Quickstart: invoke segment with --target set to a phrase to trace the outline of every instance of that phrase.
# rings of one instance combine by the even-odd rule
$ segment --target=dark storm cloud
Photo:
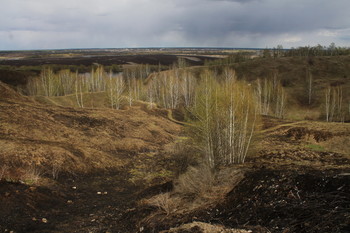
[[[195,27],[212,29],[220,31],[224,34],[231,31],[236,32],[259,33],[266,34],[271,33],[300,32],[317,29],[328,28],[336,25],[345,24],[349,24],[349,17],[346,8],[340,9],[331,2],[326,2],[319,4],[321,1],[295,1],[290,2],[282,1],[261,1],[248,5],[243,5],[227,4],[221,7],[216,7],[215,12],[204,6],[192,12],[194,14],[187,14],[183,24],[185,26],[189,25],[189,33]]]
[[[261,1],[259,0],[210,0],[213,1],[222,1],[231,2],[246,3],[254,1]]]
[[[275,46],[282,43],[285,47],[320,43],[326,45],[333,41],[340,45],[347,45],[350,34],[350,15],[348,11],[350,4],[349,0],[336,0],[332,1],[320,0],[117,0],[102,0],[98,1],[86,0],[62,0],[58,1],[50,0],[3,0],[3,6],[0,10],[0,49],[44,48],[103,47],[175,46],[207,46],[256,47]]]

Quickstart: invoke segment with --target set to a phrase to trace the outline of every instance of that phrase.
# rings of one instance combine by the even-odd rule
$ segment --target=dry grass
[[[173,191],[168,193],[163,193],[152,197],[140,203],[153,206],[159,208],[160,212],[169,215],[189,212],[199,208],[203,208],[212,206],[223,200],[229,191],[230,192],[244,177],[242,170],[234,167],[222,169],[214,175],[207,166],[202,165],[198,167],[189,167],[188,171],[180,176],[175,182]]]
[[[162,231],[159,233],[173,233],[188,232],[192,232],[211,233],[248,233],[252,231],[250,231],[245,230],[241,229],[237,229],[227,228],[223,226],[219,225],[215,225],[207,223],[199,222],[195,221],[195,222],[185,224],[178,227],[172,228],[168,230]]]
[[[43,105],[17,93],[4,84],[0,83],[0,145],[2,149],[0,161],[13,167],[25,167],[35,164],[49,170],[53,169],[53,176],[57,176],[58,171],[54,166],[61,164],[61,172],[86,172],[95,168],[108,168],[124,166],[132,160],[134,155],[141,152],[162,150],[165,146],[173,141],[180,130],[180,126],[161,116],[158,109],[145,110],[140,106],[132,107],[126,110],[98,109],[83,109]]]
[[[20,181],[24,182],[25,184],[32,185],[38,184],[43,175],[42,171],[37,167],[35,166],[31,166],[25,170],[23,175],[21,176]]]
[[[8,168],[7,165],[2,165],[2,167],[0,169],[0,181],[5,178],[5,175]]]
[[[0,169],[0,181],[4,180],[8,182],[20,183],[28,185],[34,185],[43,184],[45,183],[44,172],[42,169],[35,165],[30,166],[24,165],[22,165],[19,169],[19,166],[16,167],[16,166],[4,164]]]
[[[53,164],[51,172],[52,176],[53,179],[57,180],[59,176],[60,171],[61,173],[62,165],[60,164]]]
[[[205,193],[211,188],[212,188],[214,181],[214,176],[211,169],[207,166],[205,165],[201,165],[198,167],[194,167],[190,166],[187,171],[183,174],[180,175],[175,184],[175,188],[174,191],[182,195],[200,195]]]
[[[295,166],[311,167],[319,169],[348,169],[350,156],[350,125],[345,123],[324,122],[310,121],[288,122],[288,123],[275,119],[269,119],[269,127],[261,132],[262,134],[261,139],[258,144],[258,151],[254,154],[249,162],[265,166],[279,167],[292,164]]]
[[[165,213],[168,215],[172,213],[176,212],[179,206],[177,206],[181,203],[179,198],[177,197],[171,197],[171,195],[168,191],[168,193],[162,193],[151,198],[146,200],[145,203],[148,205],[153,206],[159,208],[159,210]]]
[[[288,110],[288,112],[286,116],[286,119],[297,120],[316,120],[320,119],[320,109],[316,108],[302,108],[295,106]]]
[[[71,95],[61,96],[53,96],[49,97],[45,96],[34,96],[31,98],[35,99],[38,102],[47,105],[59,106],[70,107],[78,108],[79,106],[77,103],[75,94],[69,94]],[[87,108],[110,108],[110,105],[108,97],[106,92],[96,92],[92,93],[83,93],[84,107]],[[122,102],[126,105],[126,100]]]

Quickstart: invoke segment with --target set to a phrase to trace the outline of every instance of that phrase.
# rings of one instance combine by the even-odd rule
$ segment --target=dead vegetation
[[[246,231],[248,230],[237,229],[227,228],[221,225],[214,225],[206,223],[195,221],[192,223],[190,223],[182,225],[181,226],[172,228],[168,230],[161,231],[161,233],[172,233],[191,232],[212,233],[248,233],[252,231]]]
[[[170,228],[173,224],[174,219],[189,215],[194,212],[198,211],[202,209],[211,208],[225,200],[225,196],[244,178],[244,172],[238,168],[225,168],[216,173],[213,173],[208,166],[200,166],[199,168],[189,167],[186,173],[179,176],[174,182],[174,189],[170,192],[162,193],[140,201],[139,205],[141,210],[150,206],[156,207],[157,211],[152,213],[137,224],[140,228],[144,227],[147,232],[158,231]],[[203,224],[207,226],[203,229],[203,232],[210,232],[209,229],[221,229],[220,227],[212,226],[208,224]],[[178,228],[170,229],[169,232],[177,232],[177,230],[186,229],[188,226],[182,226]],[[235,232],[228,229],[228,232]]]
[[[22,96],[5,85],[0,83],[1,102],[0,106],[1,110],[0,127],[0,144],[2,149],[1,160],[2,165],[11,168],[14,172],[15,168],[35,166],[50,168],[53,177],[57,177],[60,171],[74,173],[85,172],[100,168],[119,168],[130,163],[135,155],[141,152],[162,150],[166,144],[172,142],[180,129],[178,125],[162,117],[156,117],[156,110],[146,112],[139,107],[132,107],[127,110],[91,109],[76,109],[43,105],[36,103],[28,97]]]
[[[159,231],[170,232],[184,229],[205,232],[203,228],[197,228],[194,222],[199,221],[211,223],[210,227],[215,227],[215,223],[223,223],[226,228],[241,228],[255,232],[301,232],[318,232],[332,229],[336,232],[343,232],[350,220],[346,210],[349,206],[349,199],[345,196],[349,188],[348,176],[340,175],[349,170],[350,158],[348,143],[344,143],[349,137],[349,128],[348,124],[306,121],[300,122],[292,122],[274,118],[264,117],[263,122],[265,126],[255,154],[248,158],[245,165],[237,165],[224,169],[219,169],[220,173],[213,173],[201,167],[189,167],[174,183],[174,190],[166,194],[166,203],[172,203],[171,211],[166,212],[162,211],[154,212],[142,221],[139,226],[147,226],[147,231]],[[178,228],[170,228],[175,225],[182,225]],[[147,199],[152,200],[159,197],[155,196]]]
[[[202,103],[212,103],[212,108],[203,109],[214,113],[206,123],[211,123],[205,142],[209,149],[216,148],[217,154],[227,156],[225,161],[233,160],[235,153],[225,149],[224,145],[232,144],[239,145],[238,150],[243,152],[245,164],[219,163],[209,167],[203,160],[203,146],[183,143],[191,140],[181,132],[180,121],[167,119],[169,111],[158,109],[155,102],[167,107],[189,106],[197,101],[192,92],[195,83],[191,72],[179,73],[176,69],[156,75],[160,79],[148,82],[143,92],[133,78],[128,82],[119,83],[128,90],[123,97],[101,92],[103,84],[91,87],[94,93],[82,92],[83,86],[75,85],[75,93],[61,97],[24,97],[0,82],[0,166],[0,202],[7,204],[2,222],[14,227],[16,220],[24,217],[11,211],[13,206],[25,210],[25,219],[19,229],[37,229],[38,218],[27,219],[33,213],[47,213],[54,219],[56,213],[44,212],[39,202],[49,203],[51,194],[65,204],[51,204],[56,208],[72,211],[77,215],[70,219],[60,216],[64,221],[57,221],[49,227],[81,226],[87,231],[106,231],[117,230],[152,232],[162,231],[167,232],[236,232],[236,228],[244,229],[237,232],[320,232],[324,231],[345,232],[349,223],[348,173],[350,160],[350,133],[348,124],[310,121],[305,120],[297,122],[265,116],[262,123],[262,129],[254,142],[254,151],[244,147],[255,127],[247,128],[248,123],[255,122],[256,111],[253,103],[245,104],[231,93],[229,102],[224,94],[232,89],[219,88],[211,93],[203,93]],[[299,85],[293,86],[290,75],[300,73],[283,64],[294,60],[281,58],[268,64],[268,72],[252,65],[267,62],[260,60],[244,63],[237,68],[237,75],[247,74],[247,80],[254,80],[260,73],[264,77],[278,73],[282,81],[267,80],[257,88],[258,107],[263,114],[273,114],[278,117],[290,117],[293,113],[285,114],[284,110],[289,103],[300,112],[298,99],[286,100],[284,91],[297,94],[303,106],[305,93]],[[312,89],[316,81],[319,90],[328,85],[324,78],[326,71],[310,68],[307,99],[310,109],[322,104],[315,100],[319,95]],[[45,190],[45,195],[35,199],[36,194],[42,194],[41,186],[46,179],[55,180],[64,186],[69,196],[52,190]],[[331,102],[337,102],[333,110],[326,113],[328,118],[346,105],[338,99],[347,100],[345,96],[337,99],[329,97],[329,111]],[[147,186],[151,192],[142,195],[129,192]],[[228,117],[218,111],[220,106],[231,106]],[[249,85],[237,84],[235,79],[234,84],[252,95]],[[233,115],[239,118],[241,112],[244,125],[231,120]],[[172,188],[160,189],[154,187],[171,184]],[[312,119],[319,119],[317,111],[313,112]],[[297,66],[304,66],[303,61],[296,59]],[[103,175],[88,176],[96,170]],[[136,72],[131,69],[128,74],[134,78]],[[141,97],[151,103],[136,101]],[[28,198],[20,202],[21,194]],[[82,172],[80,183],[75,181]],[[200,133],[209,125],[203,124]],[[111,106],[122,110],[106,109]],[[310,116],[308,111],[300,116]],[[276,88],[275,97],[270,93]],[[184,119],[195,115],[180,116]],[[171,76],[161,79],[165,73]],[[314,64],[323,62],[316,59]],[[97,83],[93,80],[89,86]],[[110,89],[114,94],[117,89]],[[229,76],[229,68],[225,72]],[[249,105],[249,110],[243,108]]]

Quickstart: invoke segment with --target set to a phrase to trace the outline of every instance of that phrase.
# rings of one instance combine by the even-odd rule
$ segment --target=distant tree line
[[[293,47],[289,49],[284,49],[282,45],[278,45],[273,48],[267,48],[260,51],[260,57],[265,58],[291,57],[301,57],[324,56],[339,56],[350,55],[350,47],[344,47],[336,46],[335,43],[332,43],[328,46],[323,46],[319,44],[315,46],[303,46],[295,48]],[[244,62],[252,59],[257,54],[256,51],[252,52],[253,51],[241,51],[243,52],[238,52],[221,59],[211,60],[205,62],[205,66],[223,66],[238,63]]]
[[[266,58],[271,57],[277,58],[278,57],[300,57],[321,56],[337,56],[350,55],[350,47],[344,47],[336,46],[335,43],[332,43],[328,46],[323,46],[319,44],[315,46],[303,46],[295,48],[293,47],[289,49],[283,49],[283,45],[279,45],[275,48],[269,49],[265,49],[262,54],[264,54],[262,56]]]
[[[238,52],[230,55],[225,58],[221,59],[210,60],[206,60],[204,65],[207,66],[216,66],[229,65],[231,64],[244,62],[251,59],[254,54],[255,56],[256,52],[248,51],[244,51],[242,52]]]

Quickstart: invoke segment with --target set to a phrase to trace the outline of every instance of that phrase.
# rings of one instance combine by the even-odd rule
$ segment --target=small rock
[[[104,195],[107,195],[109,193],[105,192],[104,191]]]
[[[42,222],[45,223],[49,222],[48,221],[46,218],[42,218]]]
[[[97,192],[98,196],[99,195],[103,194],[101,192]]]
[[[73,186],[72,189],[76,190],[78,188],[75,186]]]
[[[74,202],[72,200],[68,200],[67,202],[68,204],[72,204]]]

